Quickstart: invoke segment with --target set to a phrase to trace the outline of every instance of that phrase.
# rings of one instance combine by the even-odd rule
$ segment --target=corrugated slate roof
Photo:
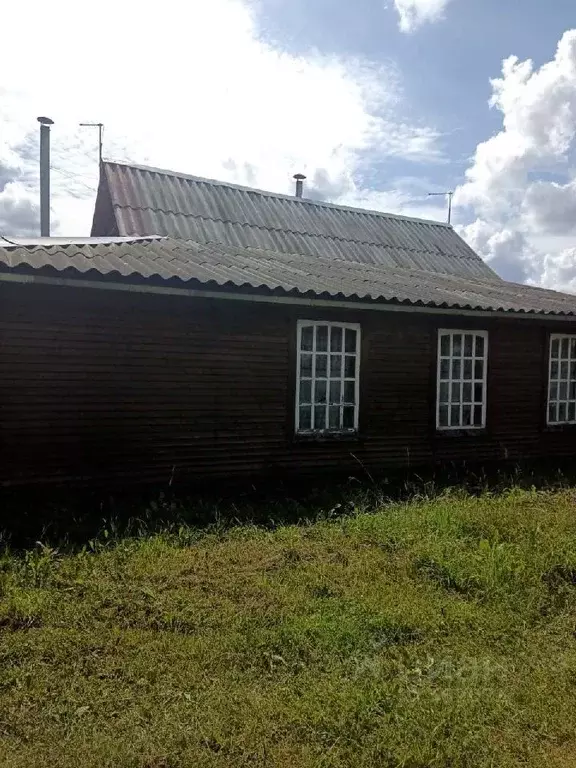
[[[308,200],[147,167],[105,162],[99,189],[92,235],[106,235],[100,212],[105,208],[109,194],[118,235],[163,235],[206,243],[217,243],[238,248],[253,247],[287,253],[296,253],[390,267],[412,268],[498,280],[497,276],[448,224]]]
[[[306,294],[325,298],[410,304],[443,308],[557,315],[576,315],[576,296],[504,281],[485,280],[410,269],[391,269],[377,265],[352,264],[348,261],[298,254],[289,254],[164,238],[127,242],[120,239],[87,243],[0,247],[0,268],[13,271],[48,269],[96,278],[108,277],[171,281],[171,285],[186,287],[192,285],[221,286],[229,289],[248,288],[263,292],[278,291],[287,294]]]

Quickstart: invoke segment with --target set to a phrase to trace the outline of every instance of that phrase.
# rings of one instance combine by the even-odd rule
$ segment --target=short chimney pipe
[[[293,177],[296,181],[296,190],[295,195],[298,199],[303,197],[303,189],[304,185],[303,183],[306,178],[306,176],[300,173],[296,173]]]
[[[54,121],[47,117],[40,116],[37,119],[40,124],[40,230],[41,237],[50,237],[50,127]]]

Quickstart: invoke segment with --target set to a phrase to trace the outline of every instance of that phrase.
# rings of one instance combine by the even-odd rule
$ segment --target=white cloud
[[[466,181],[456,192],[455,202],[461,206],[469,206],[477,220],[463,228],[464,235],[502,275],[562,289],[576,286],[576,251],[566,247],[567,235],[576,234],[576,174],[571,166],[576,141],[576,29],[563,34],[553,59],[537,69],[531,60],[522,61],[513,56],[504,61],[501,77],[491,81],[493,92],[491,106],[502,113],[502,130],[477,147],[472,164],[466,172]]]
[[[404,32],[409,33],[413,32],[425,23],[435,22],[443,18],[445,10],[450,0],[394,0],[395,7],[399,15],[399,23],[400,29]]]
[[[164,0],[160,11],[132,0],[101,0],[88,24],[79,5],[68,0],[13,2],[3,12],[4,27],[27,30],[25,57],[18,34],[3,38],[3,58],[19,65],[2,71],[0,89],[4,108],[0,121],[0,134],[9,136],[7,147],[22,163],[22,194],[36,196],[37,114],[53,117],[53,208],[65,234],[85,234],[89,227],[93,194],[97,181],[96,134],[77,127],[79,122],[100,121],[105,122],[105,156],[134,161],[286,192],[292,190],[292,174],[298,170],[313,178],[319,172],[332,189],[356,193],[355,174],[369,152],[377,152],[379,158],[401,157],[411,161],[441,161],[438,133],[432,128],[408,121],[397,72],[362,60],[322,55],[315,51],[306,56],[289,55],[260,38],[254,8],[250,0]],[[76,42],[51,45],[48,54],[45,40],[64,40]],[[17,148],[27,136],[23,155]]]

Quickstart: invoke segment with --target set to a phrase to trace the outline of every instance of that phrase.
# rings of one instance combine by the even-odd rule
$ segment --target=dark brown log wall
[[[124,293],[100,290],[1,284],[0,289],[0,484],[120,479],[153,481],[198,480],[209,477],[334,470],[378,469],[464,459],[472,461],[576,454],[576,427],[550,430],[545,427],[546,354],[549,331],[576,332],[576,324],[533,320],[460,318],[422,314],[307,309],[298,307]],[[293,439],[296,319],[300,318],[360,322],[362,327],[360,434],[357,440],[302,441]],[[480,328],[489,330],[487,430],[476,434],[437,434],[435,429],[436,335],[437,327]]]

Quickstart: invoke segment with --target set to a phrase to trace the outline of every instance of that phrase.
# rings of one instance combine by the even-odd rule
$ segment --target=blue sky
[[[104,156],[290,193],[294,171],[307,173],[307,195],[351,205],[441,220],[445,215],[444,203],[426,192],[455,189],[454,226],[497,272],[508,279],[576,291],[576,10],[572,0],[371,0],[166,0],[152,7],[132,0],[101,0],[88,26],[79,5],[71,0],[27,0],[6,8],[4,24],[26,32],[26,55],[16,34],[3,39],[4,68],[0,74],[0,235],[36,235],[38,223],[38,113],[52,116],[54,234],[86,235],[89,230],[98,175],[95,133],[79,127],[79,122],[102,121],[105,125]],[[67,46],[53,46],[47,56],[44,41],[63,38],[83,41],[73,59]]]

